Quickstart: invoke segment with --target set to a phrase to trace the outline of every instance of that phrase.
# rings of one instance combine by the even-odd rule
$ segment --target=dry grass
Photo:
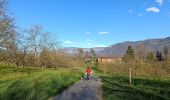
[[[127,76],[129,72],[129,68],[132,68],[132,76],[135,77],[145,77],[152,78],[156,77],[165,78],[170,78],[170,61],[164,62],[141,62],[133,61],[135,62],[123,63],[110,63],[100,64],[99,69],[104,70],[102,71],[116,74],[127,74]]]

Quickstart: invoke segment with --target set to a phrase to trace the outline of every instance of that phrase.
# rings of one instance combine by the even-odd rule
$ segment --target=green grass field
[[[124,76],[110,75],[106,75],[108,76],[101,75],[101,77],[103,81],[103,88],[104,100],[114,100],[112,99],[119,100],[170,100],[170,80],[152,79],[153,80],[141,78],[135,78],[132,80],[133,85],[131,87],[129,84],[128,77]]]
[[[59,70],[50,69],[42,70],[44,71],[34,68],[23,68],[6,66],[0,65],[0,100],[47,100],[51,97],[52,97],[59,93],[72,84],[79,80],[82,74],[80,71],[70,70],[65,69]],[[103,90],[104,100],[114,100],[112,99],[119,100],[170,100],[170,80],[156,79],[134,78],[132,80],[132,86],[129,85],[128,77],[126,76],[119,75],[105,74],[106,75],[100,74],[103,72],[98,72],[103,81]]]
[[[72,84],[79,80],[81,76],[81,72],[76,71],[76,72],[69,70],[53,70],[47,69],[43,71],[33,68],[19,68],[15,67],[3,66],[1,64],[0,69],[0,99],[3,100],[46,100],[60,92]]]

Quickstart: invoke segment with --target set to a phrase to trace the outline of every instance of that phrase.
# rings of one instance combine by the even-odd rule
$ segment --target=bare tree
[[[167,61],[168,59],[168,48],[166,46],[164,49],[165,60]]]
[[[49,66],[51,62],[49,61],[51,60],[50,55],[50,50],[51,52],[54,48],[55,49],[57,42],[53,41],[53,40],[50,36],[51,33],[49,32],[44,32],[42,27],[39,25],[33,25],[31,28],[26,30],[25,32],[26,36],[24,36],[26,42],[23,42],[23,45],[21,46],[23,54],[24,54],[23,56],[27,54],[35,55],[33,56],[35,57],[29,56],[32,57],[28,59],[34,58],[32,59],[34,59],[34,64],[36,64],[32,66],[37,66],[42,68],[48,65]],[[27,62],[30,64],[28,60]],[[31,59],[30,61],[32,61]]]
[[[29,47],[27,38],[24,36],[24,31],[19,31],[18,33],[17,31],[16,40],[17,49],[16,56],[16,60],[15,64],[18,66],[26,66],[27,65],[26,62],[26,57],[28,53],[28,49]]]
[[[139,45],[136,49],[136,53],[135,51],[137,57],[141,60],[144,60],[146,57],[148,53],[148,49],[143,45]]]
[[[82,48],[78,48],[77,51],[78,58],[83,59],[85,57],[85,53],[83,49]]]
[[[16,35],[14,23],[14,19],[11,17],[7,15],[7,0],[0,0],[0,49],[1,53],[0,51],[1,58],[0,56],[0,61],[8,61],[13,59],[8,59],[14,57],[14,51],[16,51],[16,47],[17,49],[15,42],[16,38],[15,40]]]

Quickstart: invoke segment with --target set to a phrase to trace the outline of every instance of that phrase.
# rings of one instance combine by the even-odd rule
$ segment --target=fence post
[[[132,80],[131,77],[132,79],[131,69],[130,67],[129,70],[129,82],[131,86],[132,84]]]

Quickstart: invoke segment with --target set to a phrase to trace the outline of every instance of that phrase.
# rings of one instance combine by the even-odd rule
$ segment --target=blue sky
[[[9,0],[9,8],[16,20],[17,26],[21,28],[29,28],[31,25],[38,24],[43,26],[44,30],[48,31],[53,32],[52,37],[57,40],[61,41],[63,47],[95,47],[108,46],[117,43],[127,41],[135,41],[148,39],[153,38],[162,38],[170,36],[170,0]]]

